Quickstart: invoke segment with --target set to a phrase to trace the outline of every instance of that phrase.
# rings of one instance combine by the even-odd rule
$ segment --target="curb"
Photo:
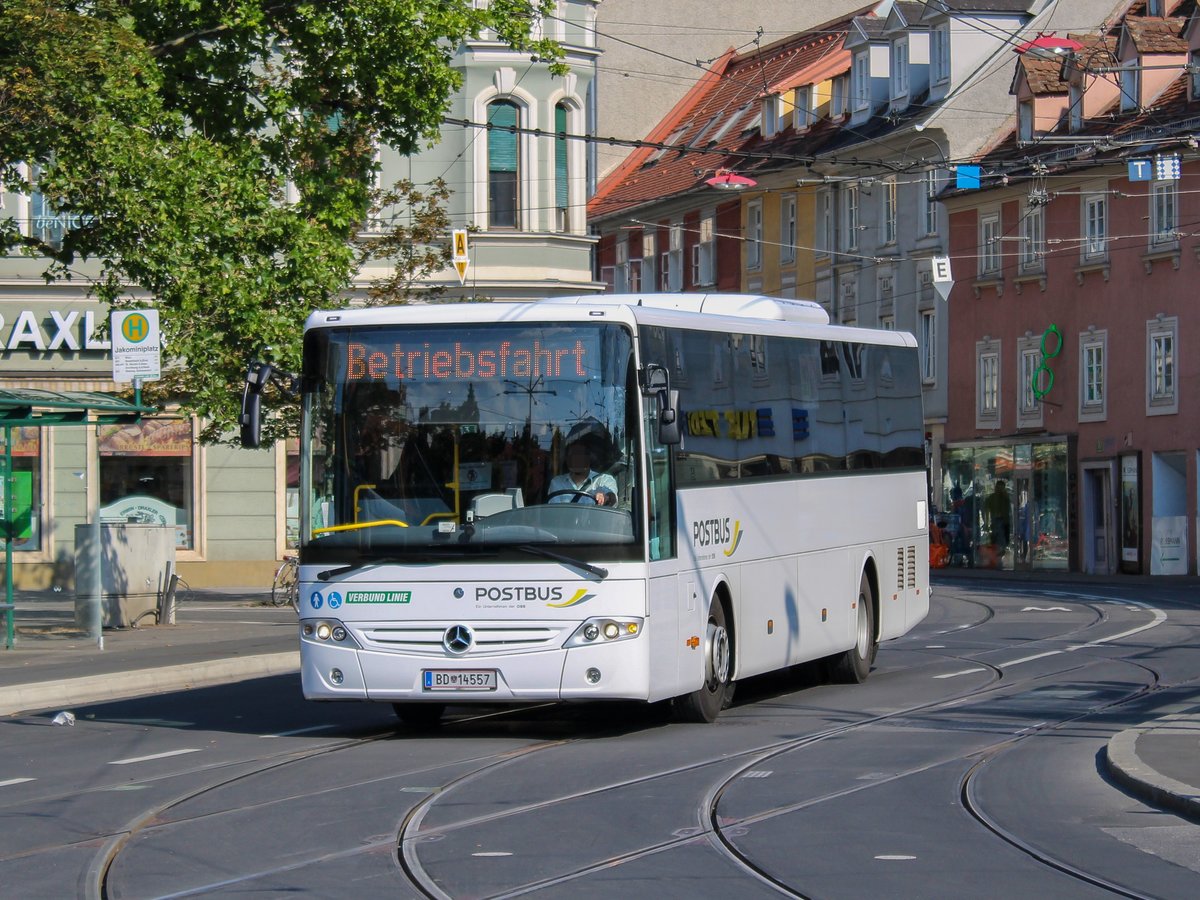
[[[117,700],[230,683],[254,678],[299,672],[299,649],[293,651],[244,657],[235,657],[203,662],[13,686],[4,690],[0,708],[0,716],[8,716],[23,712]]]
[[[1175,812],[1194,820],[1200,820],[1200,788],[1180,782],[1161,773],[1144,763],[1137,753],[1136,745],[1139,738],[1160,728],[1169,729],[1178,734],[1188,734],[1200,737],[1200,725],[1195,716],[1200,709],[1190,704],[1176,708],[1190,708],[1192,712],[1169,715],[1120,732],[1110,739],[1105,754],[1108,772],[1118,783],[1155,806]]]

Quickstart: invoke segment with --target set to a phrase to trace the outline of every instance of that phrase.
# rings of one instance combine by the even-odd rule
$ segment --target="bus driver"
[[[612,507],[617,502],[617,483],[612,475],[595,472],[591,466],[591,454],[583,441],[576,441],[568,446],[566,453],[566,472],[556,476],[550,482],[547,498],[549,503],[581,503]]]

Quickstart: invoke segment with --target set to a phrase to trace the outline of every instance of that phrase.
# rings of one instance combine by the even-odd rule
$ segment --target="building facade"
[[[1200,410],[1198,373],[1179,350],[1198,321],[1193,288],[1200,252],[1191,224],[1200,214],[1191,186],[1200,174],[1195,147],[1200,118],[1200,82],[1187,65],[1200,57],[1200,30],[1193,4],[1165,3],[1146,16],[1147,4],[1137,3],[1100,33],[1070,35],[1056,46],[1028,46],[1013,67],[1014,126],[980,160],[981,190],[951,190],[944,198],[950,217],[950,256],[958,273],[950,300],[950,363],[964,389],[951,392],[943,489],[952,502],[946,511],[962,563],[1020,570],[1063,569],[1093,573],[1196,574]],[[1007,499],[993,499],[1002,483]]]

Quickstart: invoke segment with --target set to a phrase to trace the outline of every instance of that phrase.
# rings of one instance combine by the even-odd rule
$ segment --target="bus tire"
[[[730,676],[732,669],[732,643],[726,623],[725,611],[718,597],[711,600],[703,646],[705,659],[705,682],[698,690],[674,699],[673,708],[676,718],[682,722],[711,723],[716,719],[732,695]]]
[[[864,682],[867,678],[877,650],[872,590],[867,576],[864,572],[860,578],[856,610],[855,646],[844,652],[833,657],[831,661],[830,672],[831,680],[837,683],[856,684]]]
[[[395,713],[402,723],[413,728],[423,729],[432,728],[439,725],[445,709],[445,704],[441,703],[409,702],[397,702],[392,704]]]

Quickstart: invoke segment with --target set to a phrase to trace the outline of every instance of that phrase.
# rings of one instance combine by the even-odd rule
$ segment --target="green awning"
[[[55,391],[42,389],[10,388],[0,390],[0,426],[44,426],[82,424],[117,424],[135,422],[140,416],[156,413],[158,408],[130,402],[102,392],[74,391]]]

